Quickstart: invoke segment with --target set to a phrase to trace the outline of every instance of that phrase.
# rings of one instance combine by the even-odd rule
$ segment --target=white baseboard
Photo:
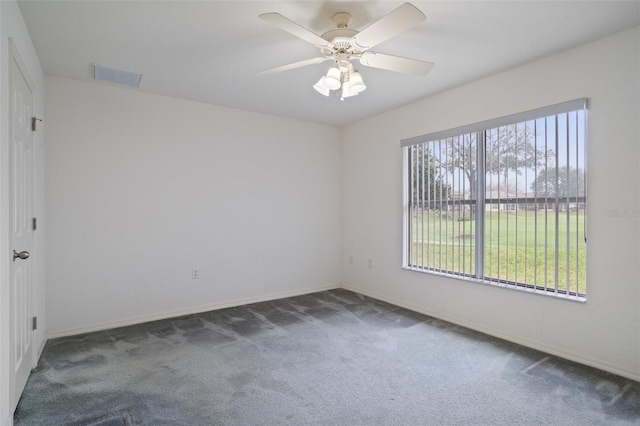
[[[137,317],[119,321],[93,325],[85,327],[72,328],[47,332],[44,340],[70,336],[121,327],[188,315],[260,302],[279,299],[313,293],[340,288],[338,284],[332,284],[319,287],[310,288],[285,292],[273,293],[257,297],[237,299],[221,303],[202,305],[178,311],[168,311],[146,316]]]
[[[575,362],[596,368],[640,382],[640,372],[634,370],[629,368],[598,359],[588,357],[537,341],[511,334],[462,319],[434,311],[415,305],[377,294],[355,286],[343,284],[342,288],[349,290],[417,312],[474,330],[489,335],[534,349]]]

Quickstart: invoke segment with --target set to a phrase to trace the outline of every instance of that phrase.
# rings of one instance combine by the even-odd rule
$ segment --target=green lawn
[[[585,216],[583,212],[558,212],[559,223],[556,230],[556,212],[552,211],[485,212],[485,277],[515,283],[536,285],[542,287],[555,288],[557,274],[558,291],[586,293],[586,245],[584,241],[584,224]],[[457,212],[442,213],[433,211],[414,214],[413,227],[412,263],[416,265],[470,275],[475,275],[475,220],[470,218],[469,213]],[[558,263],[554,262],[557,243]]]

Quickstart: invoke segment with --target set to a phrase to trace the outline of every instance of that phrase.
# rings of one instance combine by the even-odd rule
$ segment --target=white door
[[[11,410],[15,409],[33,365],[33,338],[32,323],[34,272],[34,238],[32,221],[34,212],[34,144],[31,123],[33,115],[33,97],[29,78],[16,51],[12,48],[11,78],[10,165],[10,210],[12,259],[10,274],[10,337],[11,349],[10,360],[12,365],[11,396]]]

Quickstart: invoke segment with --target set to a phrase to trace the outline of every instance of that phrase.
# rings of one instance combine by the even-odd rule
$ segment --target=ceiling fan
[[[348,97],[357,95],[366,88],[361,75],[352,64],[352,60],[358,60],[361,65],[398,72],[424,76],[434,67],[433,63],[407,58],[373,52],[369,49],[414,26],[426,19],[425,15],[410,3],[405,3],[360,31],[350,28],[351,15],[343,11],[331,17],[337,28],[328,31],[319,36],[278,13],[273,12],[259,15],[261,19],[282,29],[319,48],[321,56],[265,70],[257,74],[262,75],[284,71],[331,60],[335,63],[328,71],[313,87],[321,94],[329,97],[330,91],[341,89],[340,95],[341,101]]]

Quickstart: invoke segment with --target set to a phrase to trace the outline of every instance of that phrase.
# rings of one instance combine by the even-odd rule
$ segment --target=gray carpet
[[[30,377],[14,418],[16,425],[415,425],[640,425],[640,383],[589,368],[459,327],[344,290],[334,290],[48,341],[37,369]]]

